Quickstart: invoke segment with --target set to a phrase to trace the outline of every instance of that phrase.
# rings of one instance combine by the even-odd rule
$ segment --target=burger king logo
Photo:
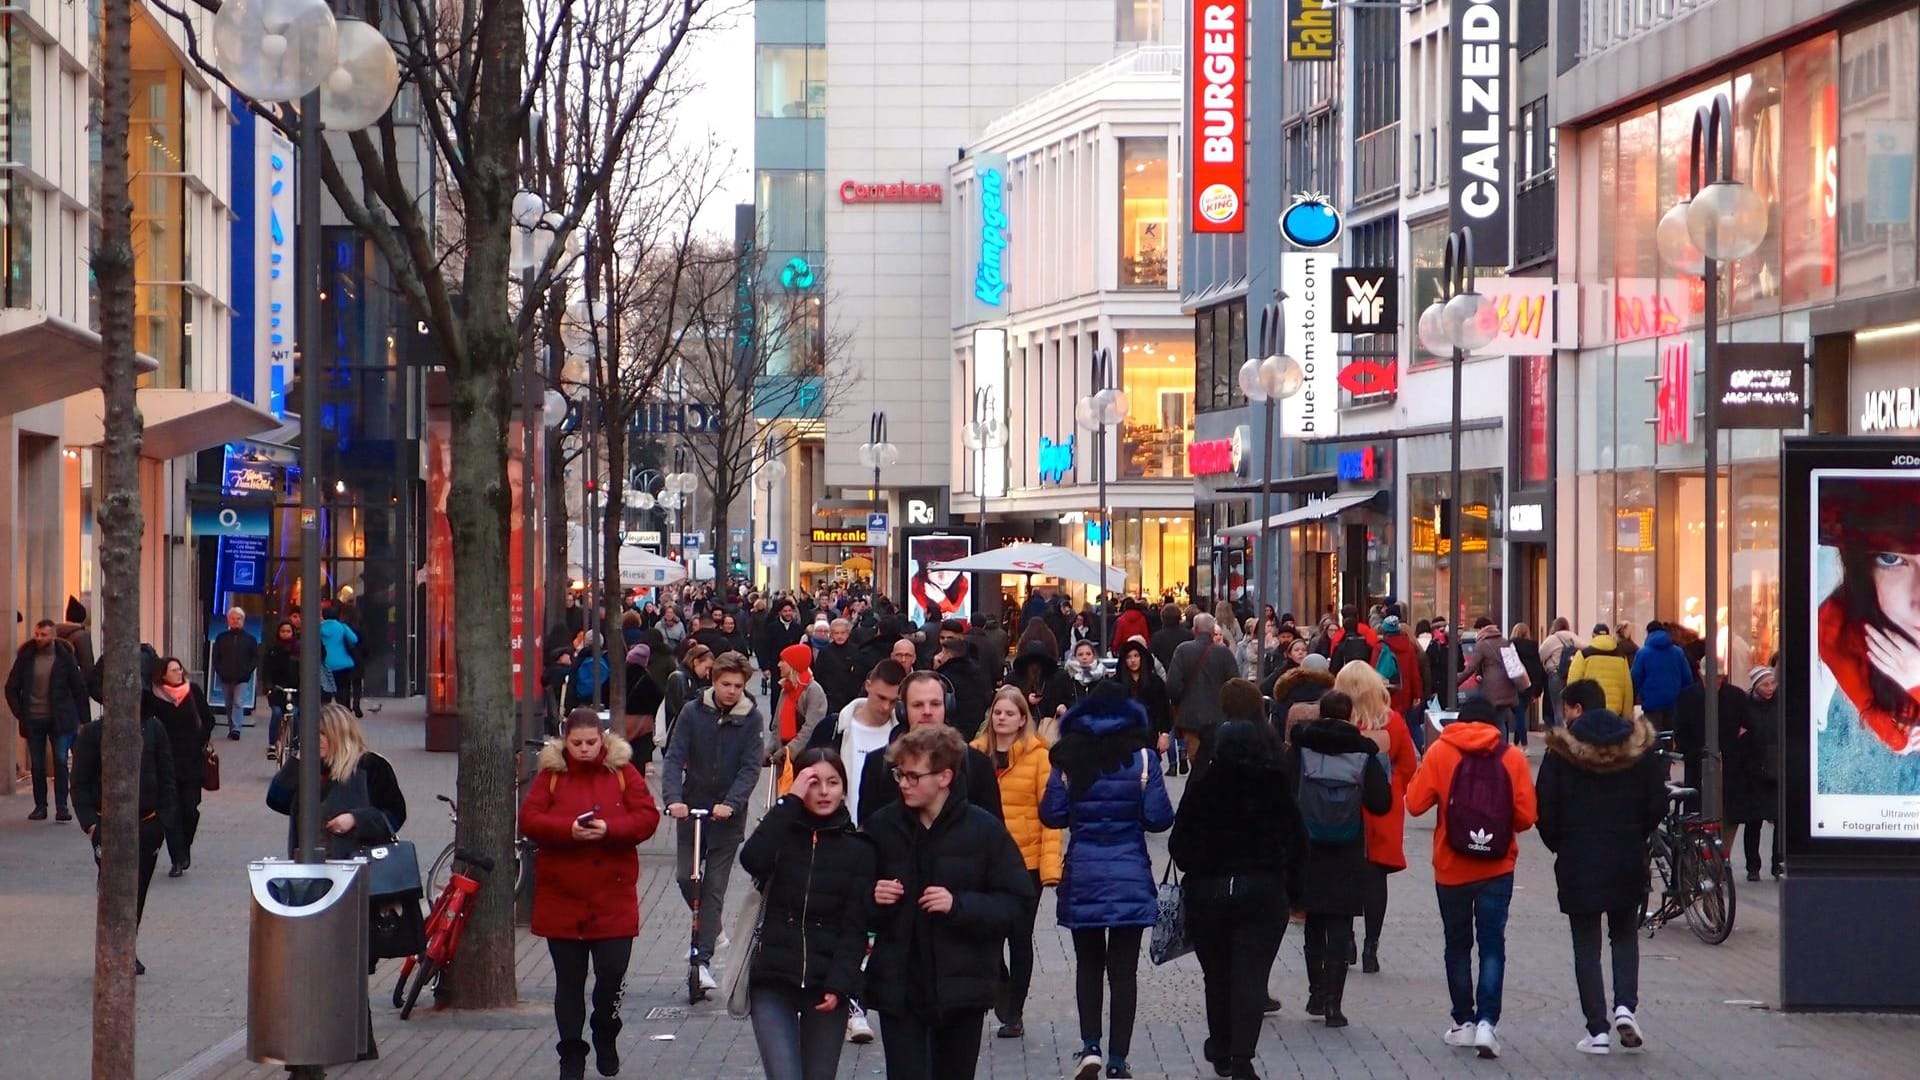
[[[1203,189],[1198,198],[1198,209],[1203,218],[1214,224],[1225,224],[1236,218],[1240,212],[1240,200],[1238,194],[1229,186],[1223,183],[1214,183]]]

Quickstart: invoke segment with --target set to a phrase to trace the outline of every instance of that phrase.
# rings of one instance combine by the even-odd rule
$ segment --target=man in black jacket
[[[238,607],[232,607],[227,614],[227,628],[213,640],[211,652],[211,667],[223,690],[228,723],[228,739],[240,740],[243,711],[241,699],[243,689],[251,682],[260,666],[260,649],[257,640],[245,628],[246,612]]]
[[[682,894],[690,906],[698,887],[701,932],[695,949],[702,988],[718,989],[709,966],[723,918],[723,902],[737,851],[743,839],[747,811],[768,750],[765,744],[767,724],[745,689],[753,670],[752,662],[736,652],[717,656],[712,667],[712,686],[684,707],[670,734],[662,776],[663,801],[677,824],[677,877]],[[693,879],[693,835],[690,808],[709,809],[711,816],[704,825],[705,874],[697,884]]]
[[[162,843],[175,815],[176,787],[168,736],[158,720],[150,716],[143,719],[138,796],[138,863],[137,921],[143,916],[144,907]],[[80,730],[73,747],[73,808],[82,827],[92,843],[98,864],[100,839],[98,831],[102,811],[101,748],[103,721],[91,721]],[[136,957],[136,973],[144,974],[144,966]]]
[[[984,721],[994,686],[993,675],[974,657],[972,644],[966,637],[965,621],[956,619],[944,621],[939,630],[939,650],[933,658],[933,668],[947,679],[953,690],[954,704],[952,713],[947,719],[970,743]]]
[[[27,741],[35,809],[29,813],[29,820],[47,819],[48,774],[51,767],[57,822],[70,821],[68,755],[78,730],[88,717],[86,681],[70,647],[56,637],[54,622],[42,618],[34,627],[32,638],[19,649],[5,684],[5,697],[18,722],[19,736]]]
[[[865,652],[851,641],[852,625],[848,619],[838,618],[830,623],[828,644],[817,653],[812,674],[825,693],[828,706],[828,715],[835,716],[861,694],[861,685],[871,665],[865,663]]]
[[[957,781],[966,748],[957,731],[943,725],[925,725],[901,737],[886,753],[899,790],[898,800],[874,816],[867,830],[878,850],[874,944],[867,972],[867,1004],[879,1013],[888,1076],[958,1080],[975,1076],[984,1014],[992,1002],[999,975],[1001,943],[1018,926],[1035,886],[1016,845],[1001,823],[968,801]]]
[[[1152,633],[1149,643],[1150,651],[1163,668],[1170,668],[1175,650],[1181,645],[1193,639],[1192,632],[1182,623],[1180,607],[1169,603],[1160,610],[1160,628]]]
[[[943,675],[932,672],[915,672],[906,676],[901,688],[901,699],[906,715],[907,729],[948,727],[947,699],[949,686]],[[963,791],[971,804],[984,810],[997,820],[1004,820],[997,776],[991,760],[978,750],[966,745],[954,782],[955,789]],[[864,829],[882,807],[900,801],[901,789],[894,781],[888,760],[879,753],[867,756],[859,777],[859,823]]]

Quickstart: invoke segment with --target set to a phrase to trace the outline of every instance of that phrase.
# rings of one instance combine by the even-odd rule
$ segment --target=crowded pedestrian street
[[[1592,1062],[1573,1050],[1582,1026],[1574,997],[1566,921],[1554,905],[1550,856],[1531,835],[1523,834],[1510,924],[1502,1055],[1490,1062],[1443,1044],[1447,1000],[1430,869],[1422,857],[1394,877],[1378,975],[1353,975],[1346,1005],[1352,1026],[1330,1031],[1301,1013],[1306,990],[1297,925],[1288,930],[1269,986],[1283,1008],[1267,1020],[1259,1051],[1264,1075],[1282,1077],[1639,1076],[1884,1078],[1905,1075],[1920,1050],[1920,1028],[1904,1017],[1782,1014],[1776,1010],[1779,944],[1774,881],[1740,885],[1738,927],[1723,946],[1705,946],[1678,923],[1643,941],[1640,1016],[1649,1041],[1645,1053]],[[194,866],[182,879],[156,881],[140,939],[139,1058],[143,1080],[266,1080],[284,1071],[245,1062],[247,907],[246,860],[283,851],[286,821],[263,804],[271,764],[261,760],[257,727],[239,743],[220,792],[207,794]],[[0,1071],[11,1080],[70,1080],[88,1072],[93,872],[85,841],[73,827],[11,819],[0,823],[0,861],[7,883],[0,904],[9,978],[0,1000]],[[641,929],[626,987],[625,1075],[743,1079],[762,1075],[750,1025],[728,1018],[723,1000],[688,1006],[685,993],[687,912],[674,887],[671,837],[664,831],[642,847]],[[386,961],[372,980],[381,1060],[328,1070],[331,1077],[411,1079],[546,1076],[553,1056],[552,971],[545,948],[521,931],[521,1004],[513,1010],[472,1013],[420,1011],[403,1023],[382,1001],[397,964]],[[1054,928],[1052,895],[1042,901],[1026,1038],[999,1041],[986,1026],[980,1077],[1061,1077],[1078,1042],[1074,1016],[1072,952],[1065,933]],[[1137,1077],[1204,1077],[1200,969],[1190,956],[1161,967],[1141,965],[1139,1027],[1131,1060]],[[435,793],[452,791],[452,760],[421,751],[419,704],[400,702],[365,720],[369,742],[393,761],[413,815],[408,831],[428,856],[452,835]],[[885,1073],[879,1043],[845,1047],[838,1076],[851,1080]],[[1430,818],[1409,825],[1408,851],[1426,850]],[[1155,867],[1165,867],[1164,843],[1154,843]]]

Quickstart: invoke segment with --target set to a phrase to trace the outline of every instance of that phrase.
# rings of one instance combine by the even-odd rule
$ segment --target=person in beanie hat
[[[1774,669],[1760,665],[1748,673],[1747,707],[1729,745],[1725,746],[1724,805],[1728,831],[1725,842],[1731,851],[1737,833],[1744,827],[1744,847],[1747,881],[1759,881],[1762,824],[1772,824],[1771,873],[1776,880],[1782,875],[1783,859],[1778,817],[1780,753],[1778,680]]]
[[[791,784],[791,776],[786,774],[786,765],[806,747],[816,727],[828,711],[825,693],[812,676],[814,653],[810,645],[803,642],[787,645],[780,652],[777,661],[782,690],[776,709],[776,720],[769,741],[773,746],[770,755],[771,765],[782,770],[781,790],[783,794]]]

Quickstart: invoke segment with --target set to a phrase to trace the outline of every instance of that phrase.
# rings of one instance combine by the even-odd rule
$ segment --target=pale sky
[[[736,157],[721,196],[709,202],[700,217],[704,227],[730,240],[733,228],[733,205],[752,201],[753,83],[753,20],[751,3],[739,3],[730,17],[730,26],[710,31],[692,43],[686,74],[699,85],[691,95],[680,119],[690,135],[712,132]]]

